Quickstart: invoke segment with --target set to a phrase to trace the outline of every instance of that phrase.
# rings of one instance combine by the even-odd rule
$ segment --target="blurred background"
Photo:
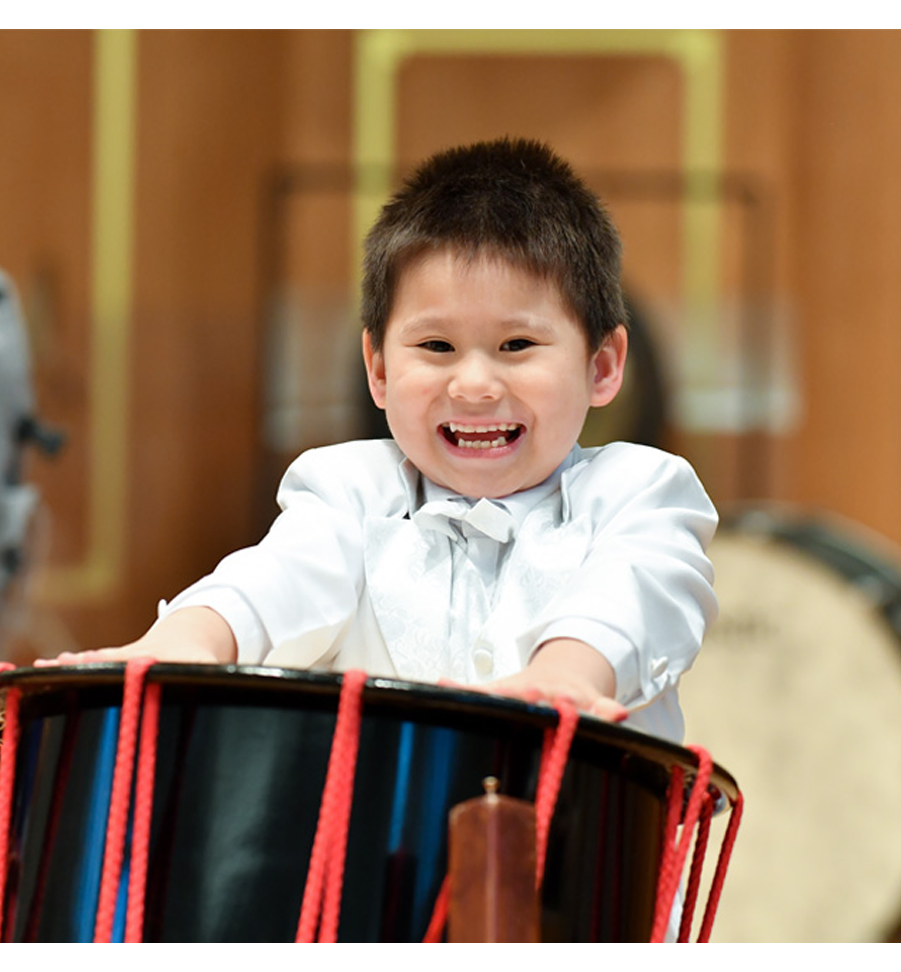
[[[14,660],[132,640],[153,620],[158,599],[171,597],[230,550],[257,540],[275,514],[274,489],[287,462],[306,447],[384,432],[365,396],[356,305],[360,238],[386,194],[419,159],[445,146],[508,134],[548,140],[607,202],[623,235],[634,350],[623,400],[586,426],[586,444],[627,437],[683,453],[694,463],[727,521],[714,550],[723,615],[685,688],[690,740],[706,744],[748,793],[748,814],[715,936],[723,940],[853,940],[897,937],[901,910],[901,772],[900,574],[901,486],[901,33],[853,31],[4,31],[0,33],[0,265],[14,283],[2,294],[0,400],[12,447],[0,456],[12,500],[6,506],[0,654]],[[53,457],[29,446],[20,421],[38,414],[49,453],[57,430],[67,439]]]

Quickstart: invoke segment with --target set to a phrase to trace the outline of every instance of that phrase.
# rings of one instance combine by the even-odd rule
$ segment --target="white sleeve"
[[[717,513],[692,469],[684,460],[657,450],[617,443],[606,447],[575,474],[569,490],[570,516],[587,516],[593,526],[590,549],[572,584],[554,599],[520,640],[530,653],[553,636],[581,639],[599,650],[615,668],[618,700],[634,708],[646,705],[673,686],[694,661],[708,625],[716,618],[717,608],[713,587],[713,567],[704,552],[717,526]]]
[[[226,556],[211,574],[197,582],[161,609],[161,616],[187,606],[209,606],[218,612],[231,627],[238,645],[238,661],[243,664],[261,664],[272,649],[298,643],[297,653],[291,659],[300,668],[327,661],[329,649],[340,630],[356,610],[363,584],[362,535],[367,483],[366,449],[362,458],[351,449],[341,446],[304,453],[288,470],[279,489],[278,501],[283,510],[261,543]]]

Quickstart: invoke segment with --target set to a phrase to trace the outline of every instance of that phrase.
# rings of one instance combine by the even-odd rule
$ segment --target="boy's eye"
[[[428,351],[439,353],[445,353],[452,352],[453,348],[451,344],[442,340],[429,340],[421,343],[418,346]]]
[[[508,340],[501,345],[501,351],[511,351],[513,352],[522,351],[534,346],[535,342],[529,339],[522,338]]]

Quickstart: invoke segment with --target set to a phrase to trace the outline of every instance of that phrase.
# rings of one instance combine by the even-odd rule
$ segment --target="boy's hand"
[[[231,628],[217,612],[205,607],[188,607],[173,612],[154,626],[139,639],[122,647],[97,649],[78,652],[64,652],[53,659],[35,659],[34,667],[53,667],[103,662],[123,662],[135,657],[151,657],[161,662],[209,663],[228,664],[237,659],[237,647]]]
[[[548,641],[541,646],[523,671],[480,687],[488,692],[522,698],[531,702],[543,701],[553,703],[555,699],[562,697],[569,699],[579,710],[607,721],[618,722],[627,718],[628,710],[615,700],[615,673],[608,661],[593,648],[581,641],[561,638]]]

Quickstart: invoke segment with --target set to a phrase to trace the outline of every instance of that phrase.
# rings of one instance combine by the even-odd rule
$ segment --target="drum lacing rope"
[[[422,943],[440,943],[447,920],[450,890],[449,877],[445,875],[435,903],[430,921],[425,935]]]
[[[140,713],[147,670],[156,662],[151,658],[133,658],[126,663],[123,698],[107,825],[107,832],[95,924],[94,941],[104,943],[111,942],[115,916],[130,808],[132,783]],[[134,927],[134,916],[127,914],[126,925]],[[129,895],[128,911],[133,912],[135,903]],[[143,894],[139,905],[143,908]]]
[[[159,720],[161,685],[155,682],[149,684],[145,684],[144,699],[134,796],[135,804],[134,810],[127,908],[124,941],[129,944],[143,941],[143,932],[146,886],[152,816]]]
[[[566,699],[559,699],[554,702],[558,713],[557,727],[545,730],[535,802],[536,832],[536,889],[540,889],[543,881],[549,831],[572,742],[578,724],[579,716],[575,706]],[[449,879],[445,877],[438,895],[431,919],[423,943],[437,943],[441,941],[446,922],[449,899]]]
[[[692,835],[697,824],[698,829],[678,937],[679,942],[688,942],[698,892],[713,810],[713,803],[707,789],[712,770],[712,758],[702,747],[689,746],[698,758],[698,768],[690,793],[682,825],[682,835],[676,839],[684,798],[684,773],[681,767],[674,767],[669,792],[651,942],[663,942]],[[740,792],[732,811],[716,867],[698,941],[708,941],[741,817],[743,799]]]
[[[6,910],[6,881],[8,869],[9,843],[15,781],[16,755],[20,732],[19,717],[20,689],[12,688],[7,692],[2,740],[0,747],[0,941],[3,941],[3,927]],[[15,669],[14,663],[0,662],[0,672]]]
[[[743,795],[739,790],[735,804],[732,808],[728,825],[724,837],[708,897],[708,901],[698,938],[699,943],[709,941],[731,856],[743,812]]]
[[[362,690],[367,677],[363,671],[351,670],[344,673],[326,778],[308,871],[296,938],[298,943],[336,942],[337,938],[347,842],[362,714]]]
[[[536,888],[540,888],[543,881],[549,831],[572,742],[578,724],[579,716],[575,706],[567,700],[561,699],[555,703],[558,713],[558,723],[556,727],[545,731],[535,803],[536,827]]]
[[[703,798],[698,824],[688,881],[682,911],[678,940],[686,943],[690,938],[692,922],[700,886],[701,876],[709,838],[710,824],[713,814],[714,802],[711,795],[708,791]]]

